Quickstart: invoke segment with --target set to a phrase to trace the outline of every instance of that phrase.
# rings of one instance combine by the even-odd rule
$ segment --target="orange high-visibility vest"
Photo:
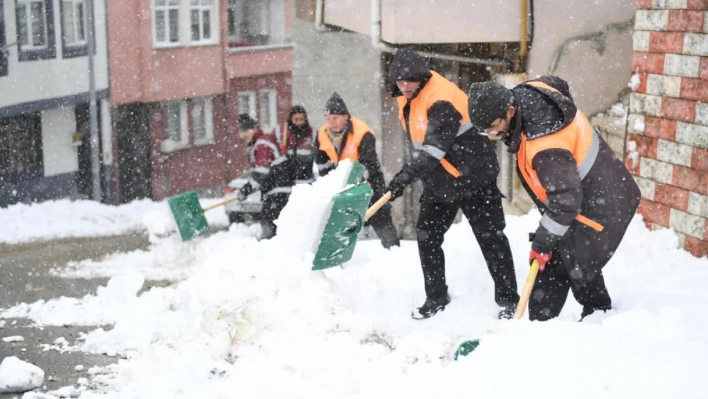
[[[350,117],[352,131],[347,133],[346,142],[345,146],[342,150],[340,155],[337,154],[336,148],[329,136],[327,124],[323,125],[318,132],[319,150],[324,151],[329,157],[332,163],[336,164],[341,160],[346,159],[350,159],[354,161],[358,161],[359,157],[358,149],[363,138],[366,133],[374,134],[372,129],[364,122],[358,118]]]
[[[415,98],[411,100],[410,106],[408,130],[415,149],[421,149],[427,129],[428,123],[428,110],[435,103],[439,101],[446,101],[451,103],[454,107],[462,116],[460,123],[460,129],[458,135],[463,133],[472,127],[468,112],[468,96],[454,84],[443,77],[434,71],[431,71],[432,76]],[[397,96],[397,100],[399,111],[399,119],[405,131],[406,129],[406,121],[403,113],[403,109],[408,100],[403,96]],[[440,162],[446,171],[455,177],[459,177],[461,175],[458,169],[453,166],[450,162],[443,158]]]
[[[548,196],[532,164],[535,155],[547,149],[556,148],[568,150],[574,157],[581,179],[583,179],[594,163],[599,147],[599,140],[596,136],[592,127],[583,113],[578,109],[575,118],[569,125],[555,133],[528,141],[526,135],[522,134],[520,146],[517,154],[517,158],[520,172],[525,182],[540,201],[546,203]],[[575,219],[599,232],[605,228],[600,224],[578,213]],[[544,83],[535,81],[524,84],[551,91],[557,92],[559,91]]]

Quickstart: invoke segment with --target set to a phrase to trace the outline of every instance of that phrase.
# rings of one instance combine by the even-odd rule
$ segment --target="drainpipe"
[[[528,0],[521,0],[521,15],[520,38],[520,50],[516,53],[516,57],[514,67],[514,72],[519,73],[523,72],[522,68],[523,66],[523,62],[528,52]]]
[[[326,0],[317,0],[316,2],[315,19],[315,27],[317,31],[323,31],[327,30],[324,23],[324,1]]]

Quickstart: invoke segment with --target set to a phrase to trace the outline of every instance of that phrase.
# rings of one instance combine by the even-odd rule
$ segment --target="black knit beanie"
[[[238,118],[239,129],[242,130],[246,130],[254,128],[258,125],[257,121],[252,118],[249,114],[243,113],[245,114],[240,114]]]
[[[489,82],[474,83],[471,85],[468,94],[468,110],[471,123],[481,130],[487,129],[495,119],[505,117],[507,109],[514,103],[514,96],[512,91],[495,82],[487,81]]]
[[[334,92],[330,98],[327,101],[325,105],[324,112],[325,116],[332,114],[343,115],[349,115],[349,112],[344,101],[338,93]]]

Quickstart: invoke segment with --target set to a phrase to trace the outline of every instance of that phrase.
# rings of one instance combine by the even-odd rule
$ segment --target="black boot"
[[[446,294],[443,296],[435,299],[427,298],[424,304],[420,307],[413,311],[411,315],[412,318],[418,320],[426,319],[445,309],[446,305],[450,303],[450,298],[448,294]]]
[[[508,320],[513,318],[516,311],[517,305],[515,304],[511,304],[509,305],[501,306],[498,315],[498,319],[503,320]]]
[[[582,311],[580,320],[578,321],[582,322],[584,318],[588,317],[589,316],[597,311],[601,311],[605,313],[612,308],[610,307],[612,306],[597,306],[599,307],[584,306]]]

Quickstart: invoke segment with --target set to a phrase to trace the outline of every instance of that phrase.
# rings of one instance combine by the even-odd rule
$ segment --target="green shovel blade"
[[[472,352],[478,347],[480,343],[479,338],[474,340],[467,340],[461,343],[458,347],[454,354],[454,360],[458,360],[458,357],[462,356],[463,357],[468,355]]]
[[[368,208],[372,194],[372,188],[367,184],[363,183],[337,194],[333,199],[333,205],[314,258],[312,270],[320,270],[340,265],[351,259],[359,233],[363,227],[365,214]]]
[[[355,185],[360,183],[364,181],[364,177],[366,172],[366,169],[364,165],[360,163],[355,161],[353,164],[347,180],[346,185]]]
[[[203,209],[201,208],[197,194],[193,190],[167,199],[180,235],[183,241],[188,241],[199,235],[207,233],[210,229],[205,217]]]

